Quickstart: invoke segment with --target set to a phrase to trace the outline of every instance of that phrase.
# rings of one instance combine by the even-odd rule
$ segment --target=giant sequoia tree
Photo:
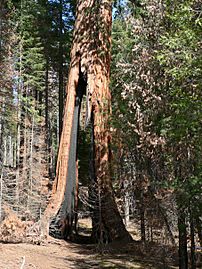
[[[131,239],[124,226],[115,202],[110,175],[110,151],[109,147],[110,139],[109,128],[108,123],[110,111],[109,71],[110,67],[110,51],[111,41],[110,37],[111,29],[111,0],[95,1],[92,0],[84,1],[79,0],[77,4],[77,17],[75,25],[73,44],[71,52],[71,60],[67,90],[67,97],[63,122],[63,127],[58,156],[57,169],[57,173],[50,202],[44,214],[44,224],[49,226],[49,221],[59,214],[64,237],[70,232],[75,204],[77,188],[78,169],[77,154],[77,141],[80,107],[84,95],[86,95],[86,124],[92,125],[91,144],[91,178],[94,182],[95,189],[93,190],[96,204],[95,211],[99,211],[99,214],[94,213],[93,222],[93,236],[99,238],[104,235],[110,240],[121,239]]]

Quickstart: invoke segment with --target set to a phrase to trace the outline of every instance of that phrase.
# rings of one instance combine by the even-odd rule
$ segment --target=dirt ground
[[[0,243],[0,269],[67,269],[114,269],[118,268],[123,269],[168,269],[175,268],[176,262],[173,258],[175,256],[175,250],[165,248],[156,244],[151,244],[145,245],[138,241],[138,238],[134,238],[134,242],[124,246],[121,242],[113,244],[99,246],[99,245],[78,244],[57,239],[51,238],[47,242],[40,245],[36,245],[24,243],[16,244],[6,244]],[[88,235],[88,228],[90,228],[90,223],[85,220],[80,222],[80,234]]]
[[[148,269],[167,268],[175,268],[173,267],[161,267],[153,265],[155,261],[143,261],[139,256],[139,262],[136,255],[131,255],[130,251],[125,251],[125,253],[119,253],[119,254],[111,252],[109,248],[105,248],[105,252],[102,256],[98,251],[97,246],[81,245],[70,243],[60,240],[53,239],[53,240],[45,245],[17,244],[0,244],[0,269],[29,269],[33,268],[42,269],[87,269],[91,268],[98,269],[104,268],[113,269],[117,268],[126,269],[140,269],[144,268]],[[132,250],[132,244],[131,246],[131,252]]]

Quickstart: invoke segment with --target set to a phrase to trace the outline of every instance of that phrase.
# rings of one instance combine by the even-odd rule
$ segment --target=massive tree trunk
[[[111,97],[109,89],[110,55],[110,51],[111,41],[110,37],[111,29],[111,0],[96,1],[92,0],[79,0],[77,4],[77,17],[75,25],[73,45],[71,52],[71,61],[67,91],[67,97],[63,122],[63,127],[59,150],[57,166],[57,174],[54,185],[52,196],[44,215],[43,224],[49,225],[48,222],[60,212],[60,217],[62,222],[65,226],[69,226],[74,208],[74,200],[76,192],[76,177],[77,173],[76,158],[76,144],[78,129],[78,123],[80,106],[83,94],[86,94],[86,124],[92,124],[93,141],[94,160],[90,162],[93,163],[95,187],[94,192],[99,195],[94,199],[99,200],[99,207],[94,209],[98,211],[99,219],[99,224],[94,222],[93,235],[100,237],[101,228],[109,240],[124,239],[130,240],[131,238],[125,227],[121,218],[115,200],[110,175],[109,162],[110,164],[110,153],[109,146],[110,138],[108,121],[110,113],[110,101]],[[94,228],[99,225],[99,229]]]

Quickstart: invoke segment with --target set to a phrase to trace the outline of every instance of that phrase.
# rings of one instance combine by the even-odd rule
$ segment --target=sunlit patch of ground
[[[121,254],[118,254],[120,249],[116,249],[116,246],[109,246],[105,248],[103,254],[99,254],[97,245],[82,245],[66,242],[62,240],[51,239],[51,241],[45,245],[17,244],[0,244],[0,269],[29,269],[33,268],[38,269],[87,269],[91,268],[96,269],[140,269],[144,268],[147,269],[176,268],[174,267],[163,267],[157,258],[156,264],[155,261],[155,257],[150,263],[149,259],[144,259],[144,257],[136,256],[136,252],[132,245],[122,249]]]
[[[174,269],[178,268],[176,265],[176,249],[163,246],[153,243],[144,244],[137,240],[138,239],[138,234],[136,230],[129,226],[129,230],[133,233],[137,241],[124,245],[122,242],[114,243],[107,245],[98,245],[86,244],[85,238],[89,238],[91,230],[91,219],[80,219],[78,226],[80,235],[84,238],[84,242],[78,244],[57,239],[50,238],[48,242],[41,245],[21,244],[0,244],[0,269],[82,269],[144,269]]]

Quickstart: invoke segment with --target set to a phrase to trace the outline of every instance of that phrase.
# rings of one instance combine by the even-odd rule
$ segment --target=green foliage
[[[139,1],[139,4],[127,3],[128,11],[115,18],[112,34],[113,38],[112,57],[112,80],[111,84],[113,101],[113,126],[117,129],[125,151],[126,168],[129,162],[134,162],[136,173],[144,178],[148,178],[155,189],[171,189],[178,197],[184,197],[182,202],[188,207],[191,201],[196,207],[196,211],[200,213],[201,203],[197,202],[201,199],[201,167],[202,157],[201,153],[202,139],[202,111],[201,74],[202,70],[200,1],[168,1],[164,0],[162,8],[158,1]],[[133,155],[131,159],[127,156]]]
[[[174,188],[184,194],[185,200],[178,202],[179,206],[183,203],[188,207],[190,203],[194,203],[196,207],[201,207],[199,200],[201,200],[201,144],[202,134],[201,121],[202,117],[201,72],[202,56],[200,52],[201,29],[199,11],[200,1],[184,1],[174,5],[166,1],[165,20],[169,26],[161,36],[160,41],[160,48],[157,52],[157,59],[164,71],[165,77],[169,81],[167,91],[168,104],[165,115],[161,120],[162,133],[166,138],[169,146],[173,150],[169,150],[171,159],[174,157],[173,161],[175,165],[179,166],[181,171],[175,173],[175,184]]]
[[[201,27],[197,24],[198,16],[197,12],[194,7],[194,1],[187,1],[175,6],[175,9],[169,14],[170,6],[167,6],[166,20],[168,20],[172,27],[166,31],[164,35],[162,35],[160,41],[161,49],[157,54],[157,59],[161,65],[169,81],[169,95],[170,105],[169,111],[170,115],[166,117],[169,121],[170,131],[170,135],[175,137],[178,140],[185,138],[189,133],[194,137],[200,134],[201,108],[201,79],[200,81],[201,73],[201,65],[202,57],[200,51],[200,37]]]
[[[19,38],[19,50],[18,54],[19,60],[18,64],[19,72],[21,72],[21,80],[24,86],[28,88],[26,89],[29,91],[37,90],[35,91],[42,91],[44,87],[44,77],[45,73],[44,70],[45,65],[45,61],[43,53],[43,48],[39,34],[39,25],[37,25],[37,20],[38,18],[36,14],[38,13],[39,5],[34,1],[21,1],[21,5],[18,14],[18,18],[20,18],[18,30]]]

